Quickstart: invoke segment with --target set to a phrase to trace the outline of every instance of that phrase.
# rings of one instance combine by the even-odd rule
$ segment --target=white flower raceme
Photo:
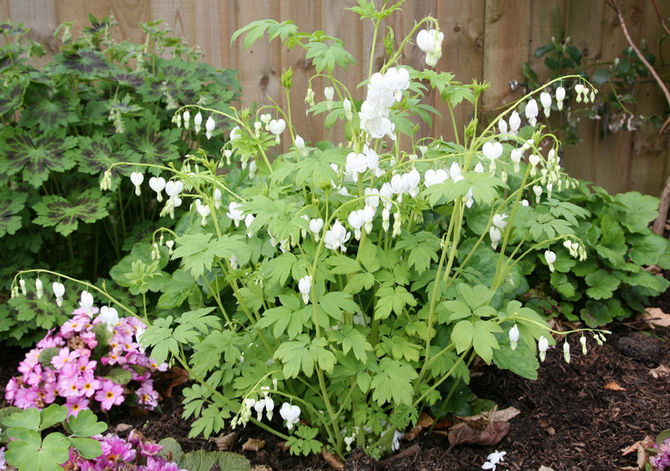
[[[240,222],[244,220],[245,218],[243,211],[240,204],[236,202],[230,202],[228,210],[226,216],[231,219],[234,223],[236,227],[239,227]]]
[[[157,193],[157,201],[160,202],[162,201],[162,192],[166,185],[166,180],[162,177],[158,177],[152,176],[149,180],[149,185],[152,190]]]
[[[438,169],[436,170],[430,169],[425,172],[424,177],[424,183],[426,187],[429,187],[436,184],[440,184],[445,182],[449,177],[447,171],[443,169]]]
[[[198,111],[194,118],[194,130],[197,135],[200,131],[201,129],[202,119],[202,114]]]
[[[554,270],[554,264],[557,258],[556,253],[550,250],[546,250],[544,254],[545,261],[546,261],[548,265],[551,272],[555,271]]]
[[[291,405],[285,401],[281,407],[279,412],[281,417],[286,421],[286,426],[288,430],[291,430],[295,424],[299,423],[299,418],[301,411],[298,405]]]
[[[65,293],[65,285],[59,282],[54,282],[52,285],[52,289],[54,294],[56,298],[57,306],[62,307],[64,293]]]
[[[346,252],[346,248],[345,243],[350,239],[350,233],[346,231],[345,227],[338,221],[340,220],[336,220],[331,227],[326,233],[324,237],[324,243],[327,248],[332,250],[336,250],[340,249],[342,252]]]
[[[555,95],[557,103],[557,107],[559,111],[563,109],[563,102],[565,98],[566,94],[564,87],[560,86],[556,89],[556,91]]]
[[[544,115],[548,118],[550,115],[552,99],[551,95],[547,92],[542,92],[540,95],[540,101],[543,108]]]
[[[383,75],[378,72],[372,75],[368,84],[367,95],[365,100],[362,104],[359,114],[361,128],[372,138],[381,138],[385,136],[395,139],[394,131],[395,125],[388,119],[390,107],[402,98],[402,91],[408,88],[410,83],[409,78],[409,73],[406,69],[400,68],[391,68]]]
[[[536,100],[531,98],[526,105],[525,110],[525,115],[528,120],[530,125],[534,127],[537,123],[537,117],[539,112]]]
[[[310,299],[310,294],[312,283],[312,279],[310,275],[306,275],[298,281],[298,285],[299,291],[305,304],[308,304]]]
[[[81,292],[80,303],[80,308],[84,309],[85,313],[91,318],[93,314],[92,310],[94,301],[92,294],[84,290]]]
[[[516,324],[514,324],[514,325],[509,331],[510,348],[515,351],[518,345],[519,335],[520,335],[519,330]]]
[[[417,36],[417,45],[426,55],[425,61],[427,66],[435,67],[442,55],[442,42],[444,39],[444,33],[437,30],[426,30],[424,29],[419,32]]]
[[[207,140],[211,139],[213,132],[215,129],[215,122],[211,115],[209,116],[205,124],[206,136]]]
[[[510,134],[516,135],[520,127],[521,122],[520,117],[516,110],[511,113],[509,120],[510,130]]]
[[[105,324],[108,331],[112,332],[114,328],[119,322],[119,318],[117,310],[115,308],[106,306],[102,306],[100,309],[99,316],[100,320]]]
[[[494,226],[491,226],[489,230],[489,234],[491,241],[491,246],[493,250],[496,250],[499,243],[502,237],[500,229]]]
[[[546,357],[546,352],[549,346],[548,341],[544,336],[540,336],[539,340],[538,341],[538,347],[540,359],[542,361],[544,361]]]
[[[36,292],[36,296],[38,299],[42,297],[43,295],[43,286],[42,282],[38,277],[35,281]]]
[[[132,172],[130,176],[131,181],[132,183],[135,187],[135,193],[138,197],[139,196],[141,195],[141,191],[140,186],[142,183],[144,179],[144,175],[140,172]]]

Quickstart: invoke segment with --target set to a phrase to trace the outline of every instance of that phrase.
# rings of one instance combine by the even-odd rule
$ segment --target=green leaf
[[[602,257],[609,261],[613,267],[620,267],[624,262],[624,257],[628,248],[625,243],[625,236],[623,230],[616,220],[606,214],[601,216],[601,226],[602,235],[599,243],[595,245],[596,252]]]
[[[179,343],[173,338],[171,325],[173,319],[171,315],[165,318],[158,318],[147,328],[142,336],[142,345],[146,347],[153,347],[151,357],[159,364],[165,361],[170,353],[174,354],[179,353]]]
[[[58,131],[45,133],[32,133],[21,128],[15,128],[5,127],[0,135],[0,173],[10,176],[22,171],[22,179],[31,184],[34,188],[38,188],[49,178],[50,172],[62,172],[73,167],[76,163],[68,151],[74,147],[77,141],[75,137],[65,135],[64,128]]]
[[[630,231],[636,233],[647,233],[649,224],[652,221],[658,216],[658,208],[660,201],[657,197],[642,194],[638,192],[619,193],[613,197],[616,202],[623,205],[622,209],[617,209],[617,213],[616,220]]]
[[[178,461],[182,457],[184,453],[178,441],[171,437],[166,437],[157,443],[164,448],[160,451],[159,455],[167,461]]]
[[[57,471],[62,470],[61,464],[66,462],[69,457],[69,441],[63,434],[56,432],[47,435],[43,441],[37,432],[30,431],[30,435],[25,435],[20,439],[13,440],[9,442],[5,456],[8,463],[16,467],[21,471]]]
[[[423,231],[412,233],[404,230],[396,244],[397,247],[406,251],[408,262],[420,275],[430,267],[431,261],[435,263],[438,259],[438,252],[440,249],[441,240],[431,232]]]
[[[101,377],[112,381],[115,383],[123,386],[127,384],[131,381],[133,376],[132,372],[120,367],[116,367],[111,369],[107,374]]]
[[[537,380],[538,375],[537,371],[540,365],[535,355],[534,349],[529,348],[525,341],[520,341],[516,350],[512,350],[507,344],[505,347],[494,350],[493,355],[493,360],[497,367],[501,369],[507,369],[518,375],[531,380]]]
[[[651,232],[647,234],[628,234],[627,241],[631,246],[629,253],[630,260],[639,265],[646,266],[657,264],[661,255],[664,254],[670,245],[670,240]]]
[[[22,227],[22,218],[19,213],[24,209],[28,193],[12,191],[5,189],[0,194],[0,238],[4,237],[7,234],[13,234]]]
[[[19,428],[37,431],[40,431],[40,426],[41,418],[39,409],[29,408],[3,418],[2,423],[7,428]]]
[[[581,317],[588,326],[594,328],[608,324],[613,320],[612,316],[610,315],[608,305],[604,302],[588,300],[585,307],[580,310]]]
[[[268,260],[263,263],[259,269],[262,277],[272,283],[277,283],[281,286],[284,286],[291,272],[293,265],[297,262],[297,258],[292,252],[287,252]]]
[[[350,313],[355,313],[360,311],[359,307],[352,299],[351,294],[340,292],[329,292],[319,298],[319,305],[329,316],[338,321],[342,321],[342,311]]]
[[[180,469],[186,469],[190,471],[211,471],[214,466],[218,464],[218,468],[222,471],[248,471],[250,467],[248,459],[241,455],[231,452],[198,450],[183,454],[177,461]]]
[[[177,246],[173,254],[173,259],[182,258],[184,268],[189,271],[194,278],[198,278],[206,271],[211,270],[215,257],[222,259],[229,259],[232,255],[236,256],[241,266],[247,263],[251,255],[251,251],[249,247],[246,243],[246,238],[238,234],[230,235],[225,235],[213,241],[211,241],[213,234],[209,233],[201,233],[199,234],[187,234],[178,238],[176,242]]]
[[[54,230],[66,237],[78,228],[79,221],[86,223],[91,223],[103,218],[109,214],[107,208],[109,201],[108,196],[102,196],[99,190],[95,189],[90,189],[85,191],[77,196],[72,197],[70,201],[60,196],[56,195],[44,196],[33,208],[38,216],[32,222],[47,227],[56,226]]]
[[[603,299],[610,298],[621,282],[617,277],[612,275],[607,270],[599,269],[596,271],[585,276],[585,281],[589,287],[586,292],[588,296],[594,299]]]
[[[332,267],[330,271],[334,274],[340,274],[347,275],[357,273],[361,271],[361,267],[359,263],[354,259],[340,254],[339,254],[328,257],[325,261]]]
[[[102,449],[100,441],[90,438],[78,438],[74,437],[69,439],[71,446],[78,450],[81,456],[86,459],[93,459],[99,457],[102,453]]]
[[[490,321],[477,320],[474,324],[474,331],[472,339],[473,346],[475,351],[487,364],[491,363],[493,356],[493,350],[499,348],[498,342],[496,338],[493,334],[495,332],[499,332],[502,330],[497,323]]]
[[[411,405],[414,393],[411,382],[419,376],[416,370],[404,362],[384,357],[379,364],[378,370],[372,379],[371,386],[373,390],[372,399],[381,406],[392,400],[397,405],[402,404]]]
[[[288,38],[297,34],[298,30],[291,20],[280,22],[273,20],[267,19],[254,21],[235,31],[231,37],[231,45],[242,34],[247,34],[244,41],[244,48],[247,49],[257,41],[267,30],[270,41],[278,36],[282,42]]]
[[[472,344],[475,332],[475,326],[473,322],[469,320],[462,320],[455,325],[451,334],[451,340],[455,345],[457,353],[460,354],[469,348]]]
[[[101,434],[107,430],[107,424],[103,422],[99,422],[95,414],[90,409],[80,410],[77,416],[72,415],[68,418],[67,422],[74,437],[87,438],[97,434]]]
[[[598,69],[595,73],[594,72],[591,78],[594,83],[598,85],[601,85],[605,83],[610,79],[611,73],[608,69],[602,68]]]
[[[353,57],[349,52],[344,49],[342,41],[336,38],[329,37],[325,38],[332,43],[330,46],[324,42],[312,40],[305,45],[307,51],[305,56],[307,60],[311,58],[317,73],[321,73],[325,70],[329,73],[333,72],[335,65],[347,69],[349,65],[355,62]]]
[[[196,285],[192,276],[185,270],[181,269],[177,269],[169,280],[165,282],[161,288],[163,292],[157,303],[157,307],[160,309],[172,309],[180,307],[188,297],[190,295],[191,291]]]

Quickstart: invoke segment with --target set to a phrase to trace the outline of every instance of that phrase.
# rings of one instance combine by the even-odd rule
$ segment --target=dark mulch
[[[443,435],[423,433],[414,442],[403,442],[399,453],[377,464],[361,453],[355,453],[346,463],[345,470],[480,470],[488,454],[496,449],[507,451],[505,461],[498,470],[537,470],[543,465],[558,471],[592,471],[619,470],[636,466],[636,454],[622,456],[622,450],[648,435],[653,435],[670,426],[670,377],[654,378],[649,372],[660,365],[670,366],[670,329],[651,330],[645,325],[629,323],[611,326],[613,333],[601,348],[590,339],[588,355],[582,355],[577,335],[570,338],[572,361],[566,365],[560,348],[551,349],[539,372],[538,381],[529,381],[508,372],[486,367],[474,373],[471,388],[480,397],[493,400],[502,408],[512,405],[522,412],[511,421],[510,431],[496,447],[462,445],[449,449],[448,439]],[[253,464],[269,466],[273,470],[330,470],[321,456],[295,457],[282,450],[278,440],[268,433],[251,426],[239,431],[233,449],[245,454]],[[109,416],[112,431],[121,423],[138,428],[147,436],[157,440],[170,435],[180,441],[185,449],[215,449],[215,443],[201,439],[188,439],[189,423],[181,419],[180,391],[176,390],[174,396],[162,402],[163,413],[137,417],[125,413]],[[0,380],[4,385],[22,358],[22,351],[2,349],[3,361],[0,367]],[[259,452],[241,452],[241,445],[249,438],[260,438],[266,440],[265,448]],[[663,299],[655,300],[653,304],[668,308],[668,294]],[[612,391],[604,387],[613,382],[622,387],[623,391]]]

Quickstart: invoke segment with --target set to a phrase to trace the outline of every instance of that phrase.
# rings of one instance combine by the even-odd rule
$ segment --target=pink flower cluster
[[[76,450],[71,448],[69,452],[69,460],[62,465],[65,470],[99,471],[182,471],[175,462],[168,461],[158,455],[164,447],[155,443],[144,441],[140,435],[132,431],[126,440],[112,434],[91,437],[101,442],[102,455],[94,459],[83,459]],[[4,459],[4,448],[0,448],[0,469],[6,469],[7,464]]]
[[[73,316],[55,334],[52,330],[28,353],[17,369],[23,374],[11,379],[6,388],[5,398],[11,404],[24,409],[32,407],[42,408],[51,403],[63,403],[68,409],[68,415],[77,415],[80,410],[95,407],[95,400],[101,410],[109,410],[112,406],[122,404],[125,399],[124,392],[132,391],[132,386],[139,385],[134,391],[138,405],[152,411],[157,405],[158,393],[153,386],[152,372],[166,370],[167,364],[158,365],[145,354],[138,340],[145,328],[144,322],[132,317],[121,318],[102,315],[92,318],[98,312],[96,308],[88,310],[81,308],[73,311]],[[104,377],[114,368],[120,368],[131,373],[133,384],[122,385]],[[100,357],[94,326],[103,323],[110,334],[108,346]],[[46,365],[44,360],[47,348],[51,352],[57,352]]]
[[[650,463],[653,467],[653,469],[662,471],[666,470],[670,470],[670,438],[666,438],[662,445],[653,445],[658,450],[656,455],[650,458]]]

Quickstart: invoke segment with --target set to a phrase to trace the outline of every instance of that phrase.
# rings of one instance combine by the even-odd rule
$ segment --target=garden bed
[[[648,435],[654,435],[670,425],[670,399],[667,376],[652,377],[653,368],[670,364],[670,330],[661,328],[650,331],[643,325],[619,324],[612,327],[613,333],[602,347],[593,346],[586,356],[576,353],[572,355],[571,364],[566,364],[559,349],[550,349],[536,381],[526,380],[507,371],[485,367],[473,372],[472,390],[480,397],[493,400],[501,407],[513,406],[522,412],[511,421],[510,431],[498,445],[490,447],[465,445],[449,448],[448,438],[437,433],[422,433],[415,442],[402,441],[399,452],[377,465],[361,454],[354,453],[344,468],[350,470],[382,469],[405,470],[439,470],[446,469],[479,470],[493,448],[507,451],[503,469],[518,470],[537,470],[543,465],[558,470],[593,470],[635,469],[637,456],[635,452],[624,456],[621,451]],[[117,411],[108,418],[122,436],[132,428],[140,429],[144,435],[157,441],[167,436],[175,437],[186,450],[204,449],[216,450],[214,441],[188,438],[190,423],[181,418],[181,394],[178,388],[174,395],[161,403],[163,412],[134,417],[126,411]],[[283,450],[277,438],[250,425],[237,434],[232,450],[245,454],[254,465],[265,465],[276,471],[305,469],[320,470],[330,469],[321,456],[295,457]],[[2,356],[7,360],[0,368],[3,385],[14,372],[22,357],[16,350],[4,349]],[[259,438],[267,442],[260,452],[243,452],[240,447],[250,438]],[[611,390],[613,382],[625,390]],[[669,305],[668,300],[660,300],[659,305]],[[573,351],[578,352],[580,347],[574,342]]]

